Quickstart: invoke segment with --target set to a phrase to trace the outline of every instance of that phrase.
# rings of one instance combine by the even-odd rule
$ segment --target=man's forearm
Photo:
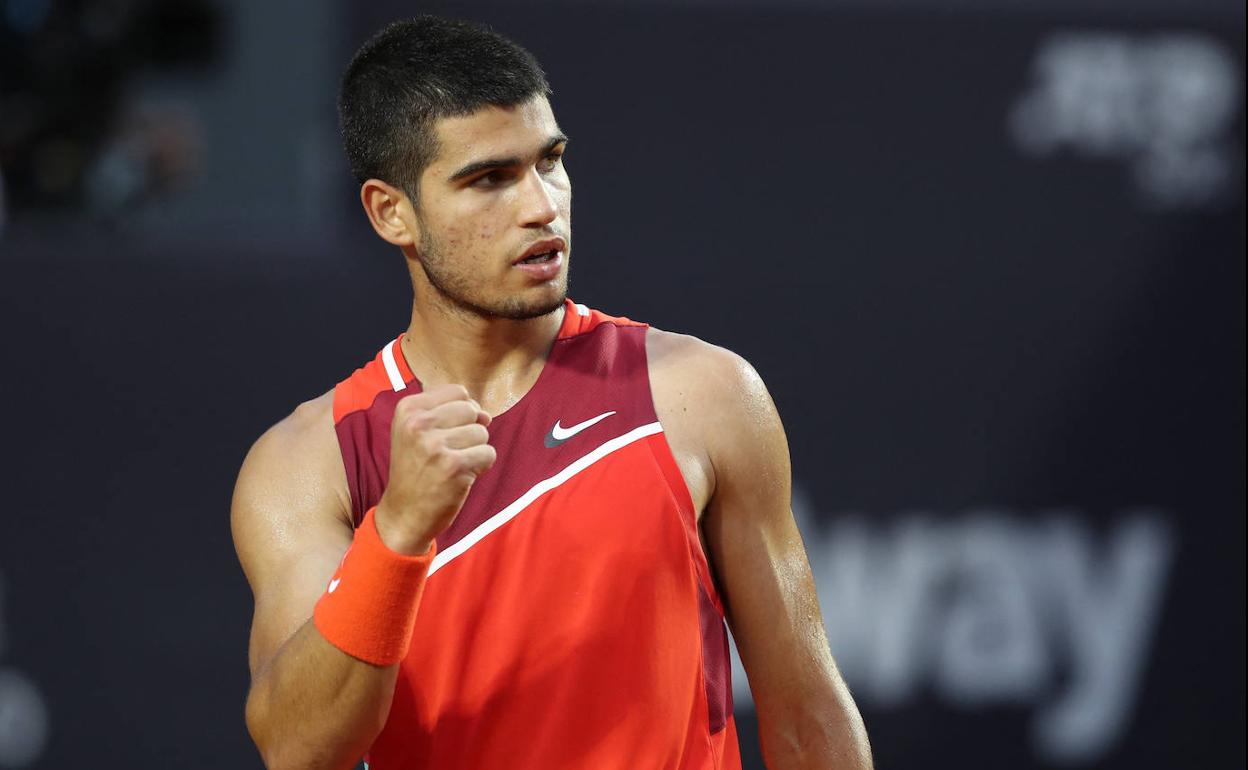
[[[327,642],[310,619],[286,641],[274,656],[254,677],[246,708],[246,724],[269,770],[289,768],[333,770],[353,768],[380,732],[388,716],[397,677],[398,664],[380,667],[353,658]]]

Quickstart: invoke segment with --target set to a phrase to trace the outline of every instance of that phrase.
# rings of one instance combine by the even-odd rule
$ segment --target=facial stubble
[[[515,320],[527,320],[548,315],[562,306],[567,296],[569,279],[566,272],[562,289],[554,298],[526,301],[522,296],[506,296],[493,303],[476,295],[481,284],[458,265],[454,256],[447,251],[425,223],[421,223],[421,237],[417,256],[423,271],[430,285],[444,300],[457,309],[482,317]]]

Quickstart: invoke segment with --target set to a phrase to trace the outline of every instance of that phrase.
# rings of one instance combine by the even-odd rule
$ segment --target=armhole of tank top
[[[646,441],[680,512],[686,523],[691,549],[696,549],[696,559],[698,579],[717,611],[723,616],[725,609],[700,534],[697,514],[689,487],[669,442],[665,429]],[[648,354],[646,339],[650,327],[645,327],[641,337],[641,352],[645,370],[643,379],[645,391],[644,396],[648,401],[658,423],[663,427],[655,404],[650,380]]]
[[[334,420],[335,410],[331,403],[331,417],[340,461],[343,465],[344,474],[347,482],[347,490],[350,508],[350,515],[353,529],[358,528],[362,517],[361,513],[358,509],[358,491],[356,487],[359,480],[353,480],[350,463],[348,457],[348,451],[355,451],[344,443],[343,433],[339,429],[339,421]],[[340,389],[343,383],[335,384],[333,399],[336,403],[340,395]],[[343,420],[350,415],[344,415]]]
[[[701,645],[700,656],[707,710],[707,747],[711,754],[722,758],[724,737],[733,715],[731,656],[728,638],[726,610],[707,554],[702,542],[697,515],[689,488],[664,429],[647,440],[653,458],[665,480],[683,521],[698,594]],[[644,344],[648,331],[642,335],[642,359],[645,363],[644,381],[646,397],[661,427],[650,381],[648,353]]]

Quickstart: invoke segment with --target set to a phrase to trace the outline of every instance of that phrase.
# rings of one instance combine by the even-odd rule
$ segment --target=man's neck
[[[448,383],[462,384],[489,414],[495,415],[505,411],[527,393],[539,376],[563,320],[564,307],[537,318],[518,320],[482,316],[464,309],[443,307],[417,300],[413,304],[411,321],[403,340],[402,350],[410,367],[425,389]]]

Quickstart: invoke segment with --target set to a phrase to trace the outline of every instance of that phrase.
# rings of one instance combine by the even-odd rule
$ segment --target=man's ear
[[[411,201],[402,190],[378,179],[372,178],[364,182],[360,189],[361,202],[373,228],[382,239],[394,245],[402,247],[412,245],[418,241],[418,233],[412,231],[416,219]]]

